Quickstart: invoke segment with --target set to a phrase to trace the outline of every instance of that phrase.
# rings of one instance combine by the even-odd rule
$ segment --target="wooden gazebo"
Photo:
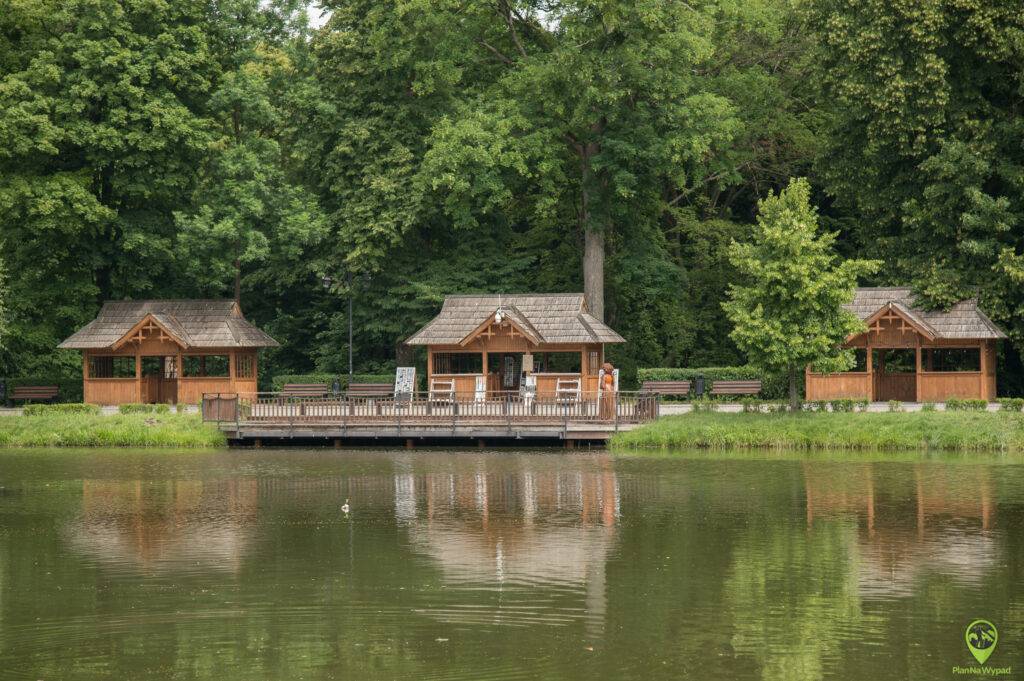
[[[500,392],[519,391],[527,386],[539,397],[552,396],[563,386],[574,386],[577,392],[597,394],[599,372],[604,360],[604,344],[626,342],[620,335],[590,314],[583,293],[570,294],[448,295],[438,315],[406,341],[409,345],[427,347],[428,387],[433,391],[437,385],[449,386],[460,397],[484,397]]]
[[[858,288],[854,300],[846,308],[866,323],[867,331],[847,339],[846,346],[857,351],[857,367],[853,371],[831,374],[816,373],[808,366],[806,374],[806,396],[808,400],[824,400],[840,398],[865,398],[875,401],[944,401],[950,398],[994,399],[996,392],[996,341],[1007,337],[978,307],[976,300],[965,300],[944,311],[926,310],[916,305],[911,289],[899,287]]]
[[[279,345],[274,339],[245,320],[238,305],[233,300],[144,300],[140,301],[112,301],[104,304],[97,318],[64,341],[59,347],[83,351],[83,389],[85,402],[103,405],[131,403],[198,403],[207,392],[255,393],[257,389],[257,349]]]

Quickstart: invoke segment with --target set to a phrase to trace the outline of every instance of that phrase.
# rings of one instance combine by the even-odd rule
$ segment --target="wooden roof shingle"
[[[856,290],[854,300],[844,308],[855,314],[862,320],[866,320],[891,303],[898,310],[923,327],[932,331],[936,338],[949,339],[1002,339],[1007,337],[979,308],[976,299],[969,299],[957,303],[948,310],[925,310],[917,305],[911,287],[863,287]]]
[[[539,343],[552,344],[597,343],[621,343],[625,341],[620,335],[588,313],[583,293],[563,294],[475,294],[446,296],[439,315],[405,341],[411,345],[442,345],[459,344],[500,308],[507,317],[536,337]]]
[[[95,319],[61,343],[58,347],[72,349],[109,349],[137,324],[149,315],[178,339],[187,348],[246,348],[275,347],[279,345],[274,339],[244,319],[240,309],[233,300],[140,300],[136,301],[106,301]]]

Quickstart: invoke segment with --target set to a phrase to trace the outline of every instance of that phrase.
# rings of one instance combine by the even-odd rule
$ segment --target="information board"
[[[394,390],[396,400],[405,401],[409,401],[415,389],[415,367],[397,367]]]

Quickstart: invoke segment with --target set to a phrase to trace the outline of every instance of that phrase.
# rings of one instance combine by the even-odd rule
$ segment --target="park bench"
[[[392,384],[372,383],[351,383],[346,392],[346,396],[349,401],[349,411],[352,415],[355,410],[355,404],[352,402],[353,398],[365,400],[368,405],[375,409],[377,416],[382,413],[381,405],[377,400],[393,398],[394,393]]]
[[[675,396],[687,396],[690,391],[691,383],[687,380],[652,380],[643,382],[641,388],[641,392],[656,393],[660,395]]]
[[[710,396],[737,395],[755,395],[759,394],[762,388],[762,382],[759,380],[719,380],[713,382],[710,391]]]
[[[326,397],[329,392],[329,386],[325,383],[315,383],[311,384],[286,384],[280,392],[280,397],[295,398],[305,398]]]
[[[13,388],[10,398],[13,401],[19,400],[29,402],[52,402],[59,396],[59,386],[53,386],[17,386]]]
[[[388,398],[393,396],[393,385],[380,383],[351,383],[346,392],[346,396],[350,398]]]

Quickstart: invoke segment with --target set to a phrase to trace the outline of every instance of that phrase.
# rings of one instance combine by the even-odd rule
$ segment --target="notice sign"
[[[396,401],[410,401],[415,388],[415,367],[398,367],[396,370],[396,376],[394,390]]]

